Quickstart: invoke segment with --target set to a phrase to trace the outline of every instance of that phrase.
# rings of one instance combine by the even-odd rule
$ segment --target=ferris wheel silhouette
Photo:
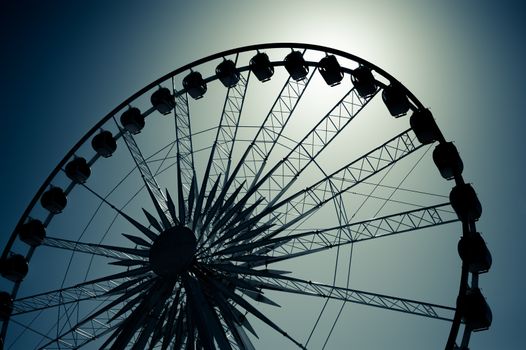
[[[43,349],[95,347],[117,349],[252,349],[260,328],[252,325],[255,320],[275,331],[286,343],[302,348],[308,347],[330,300],[351,303],[452,324],[444,338],[445,349],[467,349],[472,332],[489,328],[493,316],[478,286],[479,276],[491,268],[491,256],[475,224],[483,210],[472,186],[462,178],[463,162],[454,144],[446,141],[431,113],[404,85],[382,69],[354,55],[328,47],[295,43],[274,43],[243,47],[214,54],[179,68],[152,82],[115,108],[80,139],[46,179],[20,219],[1,255],[1,272],[10,288],[0,293],[2,337],[6,347]],[[354,247],[423,230],[432,231],[447,224],[459,227],[460,283],[450,291],[457,297],[448,305],[351,287],[350,269]],[[297,295],[314,314],[307,337],[301,340],[265,312],[279,306],[282,295]],[[448,194],[433,193],[441,177],[455,184]],[[323,348],[339,319],[337,314]]]

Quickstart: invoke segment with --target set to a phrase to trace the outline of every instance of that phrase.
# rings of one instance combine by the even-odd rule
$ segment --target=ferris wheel
[[[446,349],[467,349],[472,332],[490,328],[492,313],[479,288],[479,275],[491,269],[491,256],[475,224],[483,211],[473,187],[462,178],[463,162],[454,144],[446,140],[430,112],[402,83],[377,66],[349,53],[316,45],[293,43],[275,43],[242,47],[214,54],[179,68],[154,81],[117,106],[80,139],[46,179],[20,219],[1,255],[0,270],[3,277],[0,299],[1,338],[6,349],[75,349],[79,348],[142,349],[255,349],[264,336],[276,338],[286,348],[331,348],[330,338],[335,329],[347,327],[343,315],[359,317],[374,309],[438,327]],[[366,272],[384,264],[396,264],[398,259],[381,260],[387,251],[402,251],[400,259],[422,267],[457,250],[456,244],[436,246],[436,256],[415,262],[421,241],[440,242],[442,231],[455,232],[460,259],[434,300],[425,288],[433,289],[440,277],[395,276],[373,291],[365,283],[375,278]],[[287,323],[288,306],[298,302],[296,321]],[[356,258],[360,251],[367,251],[367,258]],[[443,261],[446,271],[451,261]]]

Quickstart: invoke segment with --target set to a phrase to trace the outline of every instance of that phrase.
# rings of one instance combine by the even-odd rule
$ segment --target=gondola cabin
[[[475,221],[479,219],[482,213],[482,207],[480,202],[473,188],[470,184],[459,184],[454,187],[451,191],[449,196],[451,205],[455,211],[460,220],[465,221]]]
[[[240,79],[240,72],[236,69],[235,64],[232,60],[225,60],[216,67],[215,71],[218,78],[225,87],[230,88],[234,87]]]
[[[344,75],[341,67],[334,55],[328,55],[320,60],[318,66],[318,70],[327,84],[330,86],[334,86],[340,84],[342,80]]]
[[[351,80],[355,88],[359,95],[363,98],[367,98],[371,96],[376,92],[377,88],[376,81],[371,71],[368,67],[364,66],[360,66],[351,72]]]
[[[61,213],[67,204],[67,199],[66,195],[62,189],[58,187],[52,187],[45,192],[42,196],[40,201],[43,208],[44,208],[53,214],[57,214]]]
[[[479,232],[466,232],[461,238],[458,244],[458,251],[463,263],[467,265],[471,273],[484,273],[490,270],[492,262],[492,256]]]
[[[300,51],[293,51],[285,57],[285,62],[284,64],[287,71],[293,80],[298,81],[305,79],[309,71],[307,64]]]
[[[207,90],[207,86],[206,83],[199,72],[193,71],[187,75],[183,80],[183,86],[191,97],[197,100],[203,97]]]
[[[111,132],[107,131],[101,131],[100,133],[93,137],[92,142],[92,147],[98,155],[108,159],[117,149],[117,145],[116,141]]]
[[[271,63],[267,54],[259,52],[250,60],[249,66],[252,73],[256,76],[259,81],[264,82],[270,80],[274,73],[274,69]]]
[[[444,142],[436,146],[433,152],[433,160],[439,171],[442,177],[449,180],[457,176],[461,175],[463,168],[463,163],[458,152],[456,148],[452,142]]]
[[[33,247],[39,246],[43,243],[46,236],[46,229],[43,223],[39,220],[35,219],[31,219],[20,227],[18,234],[20,240]]]
[[[25,257],[19,254],[14,254],[0,261],[0,272],[2,276],[11,281],[16,283],[21,281],[27,275],[28,269],[28,265],[27,261]]]
[[[492,313],[490,308],[481,292],[479,288],[472,288],[467,291],[465,295],[459,298],[459,306],[462,311],[462,317],[466,326],[471,328],[474,331],[479,331],[488,329],[491,325],[492,321]]]
[[[132,134],[138,134],[144,128],[145,124],[145,120],[143,116],[138,108],[133,107],[123,112],[120,118],[121,124],[124,128],[126,130]]]
[[[157,90],[152,94],[151,99],[151,103],[154,108],[159,112],[164,115],[168,114],[174,109],[175,105],[174,97],[168,88],[162,87]]]
[[[66,164],[65,168],[65,172],[68,177],[73,181],[77,183],[85,183],[90,176],[91,175],[91,171],[90,167],[87,163],[86,159],[81,157],[77,157],[72,160]]]
[[[382,93],[382,98],[390,114],[395,117],[400,117],[406,114],[410,108],[410,104],[406,94],[406,91],[401,84],[397,83],[392,83],[385,87]]]
[[[410,125],[418,140],[422,144],[429,144],[439,140],[440,138],[440,132],[438,127],[429,109],[419,109],[412,113],[410,120]]]

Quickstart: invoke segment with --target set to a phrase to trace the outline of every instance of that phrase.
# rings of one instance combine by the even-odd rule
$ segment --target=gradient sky
[[[526,302],[523,296],[526,284],[522,278],[526,245],[522,219],[526,216],[526,190],[523,179],[526,166],[521,145],[526,124],[523,112],[526,108],[523,85],[526,77],[521,66],[524,60],[524,9],[519,1],[317,1],[273,1],[164,1],[97,1],[93,2],[19,1],[15,4],[0,3],[0,122],[0,145],[3,157],[0,174],[2,201],[0,246],[6,241],[23,211],[48,174],[76,141],[111,109],[140,88],[177,67],[201,57],[230,48],[256,43],[295,41],[334,47],[362,57],[380,66],[404,83],[433,113],[447,139],[454,140],[465,163],[464,179],[474,184],[485,211],[478,225],[493,255],[494,264],[490,273],[482,276],[480,284],[495,316],[490,331],[473,335],[471,349],[523,349],[526,320]],[[430,344],[429,349],[439,349],[443,344]]]

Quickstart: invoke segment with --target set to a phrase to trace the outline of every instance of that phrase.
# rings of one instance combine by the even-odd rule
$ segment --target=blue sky
[[[520,278],[524,265],[522,252],[525,246],[522,219],[526,213],[523,173],[525,166],[521,143],[525,126],[523,112],[526,108],[522,85],[525,77],[522,67],[525,29],[521,21],[524,10],[519,2],[389,1],[330,1],[320,2],[290,1],[229,1],[159,2],[117,1],[85,4],[53,1],[47,3],[22,1],[16,5],[2,3],[0,12],[1,44],[0,147],[4,150],[0,184],[3,202],[0,218],[3,243],[41,183],[73,144],[104,115],[120,102],[145,85],[171,70],[196,59],[225,49],[256,43],[280,41],[308,42],[337,48],[358,55],[380,66],[403,82],[432,111],[447,139],[454,140],[464,160],[466,180],[473,183],[485,210],[477,228],[483,233],[494,259],[493,269],[481,278],[481,286],[493,310],[494,324],[490,331],[473,336],[471,349],[522,348],[526,306],[522,293],[526,283]]]

